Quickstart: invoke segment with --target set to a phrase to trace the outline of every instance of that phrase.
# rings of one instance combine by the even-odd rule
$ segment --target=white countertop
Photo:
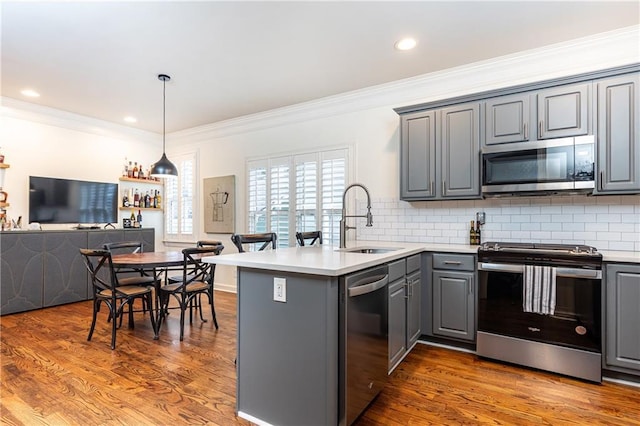
[[[217,264],[253,268],[267,270],[292,272],[328,276],[339,276],[426,251],[471,254],[477,253],[478,246],[450,244],[408,243],[376,242],[371,241],[355,241],[348,247],[368,247],[397,248],[397,250],[376,254],[353,253],[342,251],[330,246],[302,247],[281,248],[276,250],[270,250],[255,252],[224,254],[217,256],[205,257],[204,261]],[[606,251],[601,251],[604,262],[640,263],[640,253],[624,251]]]

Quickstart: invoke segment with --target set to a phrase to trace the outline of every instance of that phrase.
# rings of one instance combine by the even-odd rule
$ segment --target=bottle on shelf
[[[159,190],[155,191],[157,192],[156,199],[156,204],[157,202],[156,208],[162,208],[162,198],[161,194]]]
[[[138,167],[137,162],[134,162],[133,174],[133,178],[136,179],[138,178],[139,171]]]
[[[127,176],[128,178],[132,178],[133,176],[133,168],[132,163],[133,162],[129,161],[127,170],[128,174]]]
[[[142,165],[139,166],[138,178],[140,179],[144,179],[145,177],[144,171]]]
[[[470,223],[469,237],[470,245],[476,245],[476,238],[475,221],[472,220]]]
[[[125,207],[129,207],[130,205],[128,194],[128,191],[126,190],[125,189],[122,201],[122,206]]]
[[[480,245],[482,244],[481,239],[481,227],[479,222],[477,222],[476,226],[475,235],[476,245]]]
[[[156,191],[152,191],[150,198],[150,207],[153,208],[157,208],[156,199]]]
[[[132,208],[130,217],[131,223],[132,227],[136,219],[135,213],[133,209]]]
[[[136,227],[142,227],[142,215],[140,210],[138,210],[138,212],[136,220],[137,220]]]
[[[138,189],[135,189],[135,191],[133,200],[133,206],[137,208],[138,207],[140,207],[140,199],[138,191]]]
[[[127,159],[125,156],[125,159],[123,167],[122,176],[124,177],[128,177],[128,166]]]

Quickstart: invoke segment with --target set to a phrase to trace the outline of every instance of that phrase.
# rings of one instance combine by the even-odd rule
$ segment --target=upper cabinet
[[[596,171],[596,193],[601,194],[612,194],[635,193],[640,192],[640,74],[634,73],[595,81],[597,96],[596,106],[597,110],[597,148]]]
[[[479,103],[467,103],[446,108],[403,115],[401,119],[401,199],[408,200],[441,199],[451,198],[460,199],[480,198],[480,162]]]
[[[538,91],[537,96],[538,139],[546,139],[585,135],[590,133],[590,104],[591,82],[579,84],[560,86]]]
[[[519,142],[528,141],[531,132],[530,119],[530,107],[532,95],[526,93],[524,94],[508,95],[490,99],[485,102],[485,132],[484,145],[492,145],[504,143]]]

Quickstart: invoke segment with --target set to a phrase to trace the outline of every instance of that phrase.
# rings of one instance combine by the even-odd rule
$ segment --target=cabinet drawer
[[[433,268],[436,269],[475,271],[475,259],[473,255],[447,254],[433,254]]]
[[[409,274],[415,271],[420,269],[421,263],[421,254],[417,254],[406,258],[406,273]]]
[[[402,260],[395,261],[388,264],[389,283],[396,280],[405,276],[406,263],[405,259],[400,259]]]

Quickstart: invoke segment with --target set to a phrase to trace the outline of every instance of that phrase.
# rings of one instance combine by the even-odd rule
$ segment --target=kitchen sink
[[[371,247],[354,247],[350,248],[339,249],[338,251],[346,252],[351,253],[376,254],[382,254],[394,251],[401,250],[401,248],[393,248]]]

